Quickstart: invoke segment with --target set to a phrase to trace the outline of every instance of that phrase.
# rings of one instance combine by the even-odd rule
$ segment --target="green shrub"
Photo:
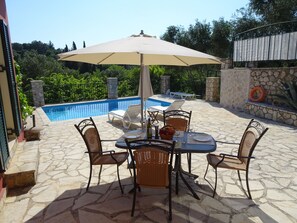
[[[30,115],[32,115],[33,111],[33,107],[29,105],[26,94],[24,92],[22,86],[23,84],[22,79],[22,75],[20,71],[20,66],[16,63],[15,62],[16,76],[17,84],[19,99],[20,100],[21,112],[22,119],[24,120]]]
[[[107,87],[105,81],[102,80],[102,78],[95,74],[91,75],[80,75],[78,78],[71,74],[54,73],[49,76],[41,78],[44,82],[44,87],[45,103],[47,104],[69,102],[73,102],[89,100],[94,100],[103,99],[107,97]]]
[[[275,94],[271,96],[274,96],[273,103],[275,104],[284,105],[295,110],[297,110],[297,82],[295,81],[289,81],[285,83],[283,81],[282,84],[282,90],[281,94]]]

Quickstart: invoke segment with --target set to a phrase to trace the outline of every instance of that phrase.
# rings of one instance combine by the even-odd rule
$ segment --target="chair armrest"
[[[217,143],[229,144],[234,145],[239,145],[239,143],[234,143],[230,142],[220,141],[216,140]]]
[[[107,151],[102,151],[102,155],[104,153],[106,153],[114,154],[116,152],[113,150],[105,150]]]
[[[221,153],[218,155],[225,157],[226,156],[231,157],[242,158],[246,158],[253,159],[256,157],[252,156],[251,157],[247,156],[240,156],[229,154]]]
[[[95,152],[91,152],[87,151],[84,153],[102,153],[100,154],[107,153],[113,154],[116,152],[113,150],[109,150],[107,151]]]

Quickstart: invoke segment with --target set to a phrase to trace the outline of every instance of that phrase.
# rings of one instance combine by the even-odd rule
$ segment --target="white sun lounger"
[[[164,112],[162,111],[178,110],[179,110],[184,103],[186,101],[183,99],[178,99],[171,103],[171,105],[167,106],[152,106],[147,109],[150,111],[158,111],[162,113]]]
[[[195,99],[196,97],[196,95],[195,94],[191,94],[180,92],[170,92],[170,97],[177,97],[183,99]]]
[[[124,128],[129,129],[132,123],[141,123],[141,116],[140,118],[141,110],[141,105],[139,104],[135,105],[130,105],[126,111],[124,110],[115,110],[108,113],[108,117],[109,121],[113,122],[114,118],[118,118],[118,119],[122,120]],[[111,117],[112,115],[112,119]]]

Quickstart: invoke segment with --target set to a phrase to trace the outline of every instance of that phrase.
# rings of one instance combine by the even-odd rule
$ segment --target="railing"
[[[289,21],[276,23],[258,27],[254,28],[238,34],[234,36],[233,51],[232,57],[234,62],[261,61],[289,60],[297,60],[297,20],[293,21]]]
[[[48,85],[44,85],[44,91],[45,103],[48,104],[56,103],[75,102],[80,101],[95,100],[107,98],[107,87],[104,89],[102,89],[102,84],[98,83],[90,83],[86,84],[64,84],[52,86]]]

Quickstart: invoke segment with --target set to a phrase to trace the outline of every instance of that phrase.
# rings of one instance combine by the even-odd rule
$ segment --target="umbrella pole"
[[[144,115],[144,119],[147,120],[147,100],[148,99],[144,100],[144,109],[145,107],[144,111],[145,111]]]
[[[143,130],[144,127],[144,125],[143,120],[144,122],[143,115],[143,107],[144,109],[143,103],[144,105],[143,100],[143,81],[144,69],[143,58],[143,54],[140,54],[140,58],[141,70],[141,82],[140,80],[141,84],[140,82],[141,86],[141,126]]]

